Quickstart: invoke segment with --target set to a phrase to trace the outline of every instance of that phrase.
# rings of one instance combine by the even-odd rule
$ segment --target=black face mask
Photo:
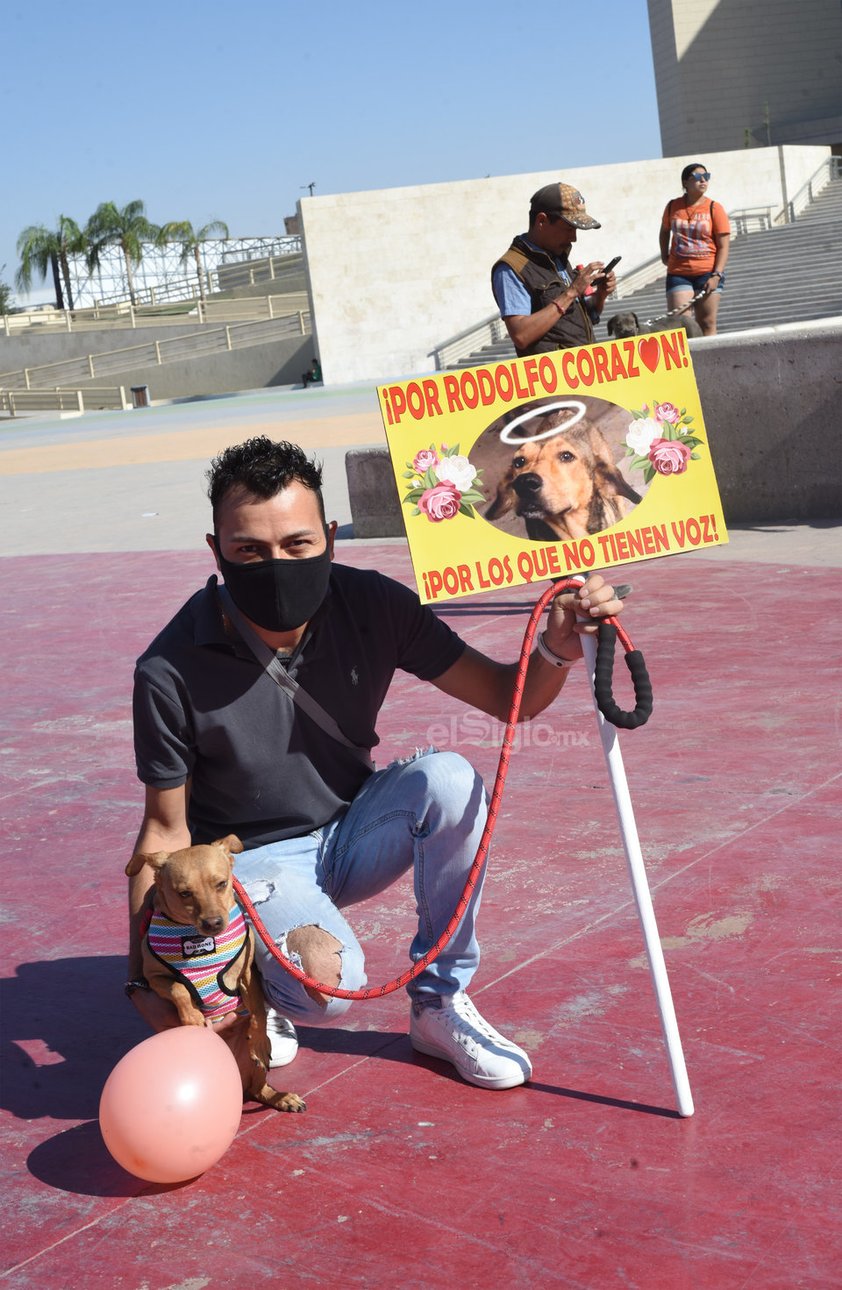
[[[314,557],[274,559],[243,564],[229,561],[222,556],[216,535],[214,539],[220,568],[227,588],[237,608],[252,621],[266,630],[277,632],[291,631],[307,623],[321,606],[327,593],[331,567],[329,543],[324,552]]]

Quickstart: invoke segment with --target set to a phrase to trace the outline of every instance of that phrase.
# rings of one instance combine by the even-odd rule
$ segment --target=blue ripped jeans
[[[367,984],[363,952],[341,910],[381,892],[412,868],[419,926],[409,956],[416,961],[435,943],[457,907],[485,825],[487,810],[483,784],[473,767],[456,753],[428,751],[372,774],[343,815],[310,834],[262,846],[236,857],[235,872],[276,944],[285,949],[286,936],[296,927],[315,925],[334,936],[341,944],[341,988],[358,990]],[[440,956],[406,987],[411,996],[434,993],[446,996],[467,988],[481,956],[475,930],[484,876],[484,870],[453,937]],[[326,1008],[310,998],[303,986],[282,969],[260,939],[256,937],[256,961],[262,976],[267,1003],[286,1016],[311,1024],[330,1022],[347,1011],[351,1001],[330,998]]]

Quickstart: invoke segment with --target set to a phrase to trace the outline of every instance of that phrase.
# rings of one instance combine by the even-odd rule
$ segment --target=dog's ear
[[[641,496],[634,490],[621,473],[613,459],[609,446],[603,434],[597,427],[593,427],[589,435],[589,443],[594,456],[594,469],[595,491],[604,499],[622,496],[636,505],[642,500]]]
[[[596,469],[596,473],[599,479],[599,491],[604,498],[608,498],[620,496],[636,505],[642,501],[642,497],[628,482],[618,469],[613,466],[608,468],[600,464]]]
[[[126,867],[125,872],[127,876],[134,876],[140,872],[145,865],[149,865],[157,874],[169,859],[171,853],[163,852],[155,853],[135,853],[131,858]]]
[[[596,424],[590,423],[587,430],[587,441],[592,457],[594,467],[613,470],[615,464],[608,443]]]
[[[588,440],[593,456],[595,491],[603,498],[622,496],[636,505],[642,500],[641,496],[633,489],[618,469],[614,461],[607,441],[598,427],[592,426],[589,431]]]
[[[213,842],[211,845],[220,847],[230,854],[238,854],[243,852],[244,847],[240,839],[235,834],[230,834]]]

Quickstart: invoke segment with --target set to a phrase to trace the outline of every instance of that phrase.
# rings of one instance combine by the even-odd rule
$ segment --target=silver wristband
[[[570,659],[564,658],[554,653],[547,645],[545,639],[545,633],[543,632],[537,636],[536,644],[538,653],[549,663],[558,668],[569,668],[579,661],[579,657]]]

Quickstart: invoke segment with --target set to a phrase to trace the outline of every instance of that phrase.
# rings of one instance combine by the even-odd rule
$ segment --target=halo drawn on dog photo
[[[549,396],[507,410],[481,433],[469,452],[469,461],[481,474],[484,503],[475,503],[477,515],[508,535],[536,542],[575,541],[606,529],[625,519],[641,501],[649,486],[641,469],[633,467],[624,442],[629,427],[630,411],[604,399],[586,396],[563,400]]]
[[[575,415],[564,423],[566,429],[570,429],[585,416],[587,409],[585,403],[580,400],[566,400],[548,404],[545,408],[534,408],[516,417],[506,425],[500,434],[501,441],[513,445],[518,445],[528,442],[535,442],[539,440],[557,435],[562,427],[552,427],[536,435],[517,438],[512,438],[511,431],[535,417],[554,410],[577,409]]]

